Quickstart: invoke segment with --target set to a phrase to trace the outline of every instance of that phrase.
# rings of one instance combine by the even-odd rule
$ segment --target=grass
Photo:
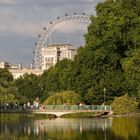
[[[99,117],[100,115],[100,113],[86,112],[80,112],[78,113],[74,113],[62,115],[61,118],[88,118]]]

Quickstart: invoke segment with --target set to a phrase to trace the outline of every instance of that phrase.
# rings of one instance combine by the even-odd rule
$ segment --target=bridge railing
[[[46,105],[42,108],[43,107],[35,108],[30,108],[32,107],[28,108],[29,107],[25,108],[23,106],[15,107],[17,108],[13,107],[15,108],[7,107],[9,108],[5,107],[0,107],[0,112],[1,112],[5,111],[3,112],[18,111],[29,111],[38,110],[42,109],[40,110],[57,111],[83,111],[81,110],[86,111],[84,110],[91,111],[102,111],[107,110],[105,111],[110,111],[112,110],[111,106],[97,105]]]
[[[106,110],[111,111],[112,110],[111,106],[96,105],[85,105],[79,106],[81,105],[46,105],[45,108],[45,110],[54,110],[58,111],[56,110],[61,111],[77,111],[84,110],[95,111],[99,111]]]

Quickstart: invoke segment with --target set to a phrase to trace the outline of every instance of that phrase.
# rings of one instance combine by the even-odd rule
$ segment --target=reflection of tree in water
[[[9,121],[3,122],[1,123],[1,127],[0,132],[1,136],[3,135],[7,136],[8,135],[12,135],[18,137],[28,136],[29,138],[32,137],[47,137],[47,133],[50,137],[54,138],[69,139],[73,139],[79,137],[84,131],[95,130],[103,130],[103,127],[111,127],[111,125],[110,121],[106,119],[106,122],[107,124],[103,126],[104,120],[105,119],[57,119],[53,120],[44,120],[46,121],[40,120],[40,121],[38,120],[33,122],[29,120],[30,121],[24,120],[18,120],[13,122]]]
[[[126,140],[140,140],[140,134],[139,136],[140,130],[140,118],[134,118],[136,117],[132,118],[131,117],[127,118],[114,118],[114,120],[112,126],[112,130],[115,134],[116,135],[121,137],[125,139]]]
[[[105,126],[106,127],[105,130],[108,126],[110,129],[111,125],[111,121],[108,119],[57,119],[53,120],[49,120],[43,121],[45,122],[39,121],[35,122],[36,125],[40,125],[42,122],[44,127],[45,126],[46,127],[45,132],[46,130],[49,136],[49,137],[53,138],[62,139],[60,140],[66,139],[68,140],[79,139],[80,135],[84,132],[86,131],[103,130]],[[105,124],[105,125],[102,124],[106,123]],[[93,136],[93,133],[92,134]]]
[[[118,120],[114,119],[113,120],[109,118],[96,118],[92,119],[61,119],[45,120],[41,120],[31,121],[30,119],[26,120],[22,120],[18,119],[17,121],[3,121],[1,122],[0,133],[0,140],[13,140],[17,138],[23,139],[26,140],[43,140],[41,139],[50,140],[138,140],[139,136],[138,134],[138,130],[139,130],[137,126],[139,125],[138,121],[132,121],[130,125],[132,126],[133,132],[131,133],[127,128],[123,126],[127,126],[128,127],[127,123],[130,123],[126,121],[123,121],[119,122]],[[129,137],[124,137],[124,131],[128,131],[129,135]],[[122,129],[123,130],[121,130],[116,127],[121,127],[122,125]],[[134,133],[133,137],[131,134]],[[122,131],[122,134],[119,132]],[[118,124],[119,126],[116,125]]]
[[[93,119],[60,119],[50,120],[40,121],[36,121],[35,124],[38,125],[43,124],[45,126],[48,131],[62,131],[62,132],[70,129],[76,131],[74,130],[78,131],[82,133],[82,131],[86,130],[97,129],[95,130],[102,129],[110,128],[112,123],[111,119],[105,118],[95,118]]]
[[[33,121],[27,121],[23,120],[25,121],[21,120],[23,121],[11,122],[7,121],[5,122],[1,122],[0,131],[0,140],[15,140],[15,137],[18,138],[28,138],[27,140],[31,138],[33,140],[34,137],[34,140],[37,138],[41,138],[42,136],[40,129],[40,126],[38,126],[34,125]],[[47,138],[47,133],[45,132],[43,132],[43,138]],[[13,137],[14,139],[12,139]]]

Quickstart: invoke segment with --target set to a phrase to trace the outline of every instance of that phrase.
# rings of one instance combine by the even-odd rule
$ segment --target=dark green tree
[[[13,87],[14,90],[16,88],[12,86],[12,84],[13,86],[13,78],[12,74],[7,70],[9,69],[0,69],[0,103],[5,102],[14,102],[16,100],[14,95],[14,91],[10,89],[12,89],[12,87]]]
[[[71,89],[72,77],[72,69],[73,61],[66,59],[63,60],[59,62],[53,67],[52,67],[44,72],[41,77],[41,86],[43,87],[44,91],[44,95],[43,99],[47,99],[45,98],[47,97],[52,93],[61,91],[65,90],[69,90]]]
[[[123,72],[121,61],[127,57],[127,53],[134,49],[139,47],[140,33],[139,35],[140,27],[140,20],[139,16],[140,12],[140,0],[106,0],[105,2],[100,3],[96,6],[97,15],[91,17],[91,23],[88,28],[88,32],[85,36],[86,44],[82,49],[80,49],[74,63],[74,71],[75,83],[73,83],[77,91],[81,93],[86,98],[89,103],[87,94],[92,94],[87,91],[92,88],[93,92],[92,101],[90,97],[90,102],[97,102],[99,103],[103,102],[103,89],[105,86],[107,90],[106,93],[106,101],[113,100],[115,96],[119,96],[125,94],[128,90],[128,86],[124,76],[124,70]]]
[[[20,103],[26,102],[28,101],[32,102],[38,97],[39,99],[42,98],[43,94],[43,90],[40,83],[40,79],[39,76],[38,76],[34,74],[24,74],[23,77],[21,77],[15,80],[15,83],[14,83],[17,88],[17,91],[16,96],[18,99]]]
[[[133,49],[130,53],[129,51],[128,57],[126,57],[126,58],[122,60],[122,63],[123,69],[125,73],[125,75],[129,89],[129,95],[140,99],[140,50],[138,47],[137,49]]]

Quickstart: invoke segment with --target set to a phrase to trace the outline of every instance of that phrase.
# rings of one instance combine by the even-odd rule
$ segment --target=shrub
[[[137,112],[139,108],[139,103],[135,98],[129,97],[126,93],[126,95],[119,97],[118,97],[114,100],[112,104],[112,108],[114,112],[114,114],[125,114],[133,112]]]

